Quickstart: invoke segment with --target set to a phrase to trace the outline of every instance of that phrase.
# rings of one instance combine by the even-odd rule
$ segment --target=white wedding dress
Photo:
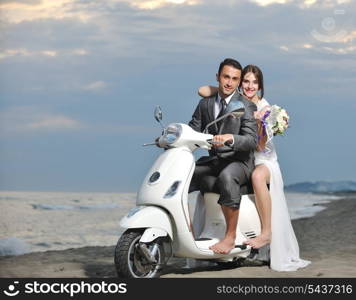
[[[269,250],[270,265],[271,269],[278,271],[293,271],[306,266],[311,262],[301,259],[299,256],[299,247],[291,222],[284,191],[284,186],[275,148],[271,139],[266,144],[267,151],[255,151],[255,165],[264,164],[268,169],[270,173],[270,185],[271,207],[271,227],[272,235]],[[257,109],[261,110],[270,104],[263,98],[257,103]],[[268,245],[259,250],[262,253],[268,253]]]

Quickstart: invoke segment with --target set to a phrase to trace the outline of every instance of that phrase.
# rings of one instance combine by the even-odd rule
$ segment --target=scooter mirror
[[[161,122],[162,118],[162,111],[160,107],[161,106],[156,106],[154,113],[154,115],[155,119],[159,122]]]
[[[245,108],[240,108],[236,110],[230,113],[236,118],[238,118],[242,116],[245,112]]]

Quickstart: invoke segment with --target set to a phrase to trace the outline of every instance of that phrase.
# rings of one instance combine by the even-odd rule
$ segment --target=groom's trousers
[[[189,190],[191,192],[199,190],[203,194],[206,192],[213,192],[221,194],[218,201],[220,205],[239,209],[241,198],[241,186],[249,184],[251,174],[246,174],[246,168],[241,161],[231,161],[217,158],[204,163],[198,164],[193,175]]]

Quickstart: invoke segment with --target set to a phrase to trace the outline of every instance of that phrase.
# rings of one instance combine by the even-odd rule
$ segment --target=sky
[[[227,57],[236,58],[242,65],[255,64],[263,70],[265,84],[265,98],[272,104],[276,104],[286,109],[290,116],[290,126],[285,135],[274,137],[285,184],[307,181],[325,180],[330,181],[356,179],[356,140],[355,136],[356,94],[356,3],[351,0],[230,0],[223,1],[180,0],[1,0],[0,8],[0,190],[66,191],[81,192],[136,192],[150,167],[162,150],[155,147],[141,147],[144,143],[153,141],[161,132],[159,124],[152,118],[155,105],[160,105],[163,111],[163,123],[188,122],[199,100],[197,90],[199,86],[216,83],[215,76],[220,62]]]

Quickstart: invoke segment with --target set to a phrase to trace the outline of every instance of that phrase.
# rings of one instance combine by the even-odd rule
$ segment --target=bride
[[[252,175],[252,180],[255,196],[257,209],[259,213],[261,221],[261,233],[257,237],[248,240],[244,242],[254,248],[264,248],[262,252],[266,253],[269,245],[269,257],[271,269],[278,271],[293,271],[306,266],[311,262],[299,258],[299,246],[291,223],[284,192],[283,181],[273,141],[262,134],[263,130],[261,120],[263,110],[270,105],[264,97],[263,75],[260,69],[254,65],[248,65],[243,70],[241,76],[242,79],[239,88],[244,97],[256,104],[257,108],[255,115],[259,130],[259,141],[258,148],[255,152],[255,169]],[[199,89],[199,95],[203,97],[211,96],[217,92],[217,88],[212,86],[204,86]]]

